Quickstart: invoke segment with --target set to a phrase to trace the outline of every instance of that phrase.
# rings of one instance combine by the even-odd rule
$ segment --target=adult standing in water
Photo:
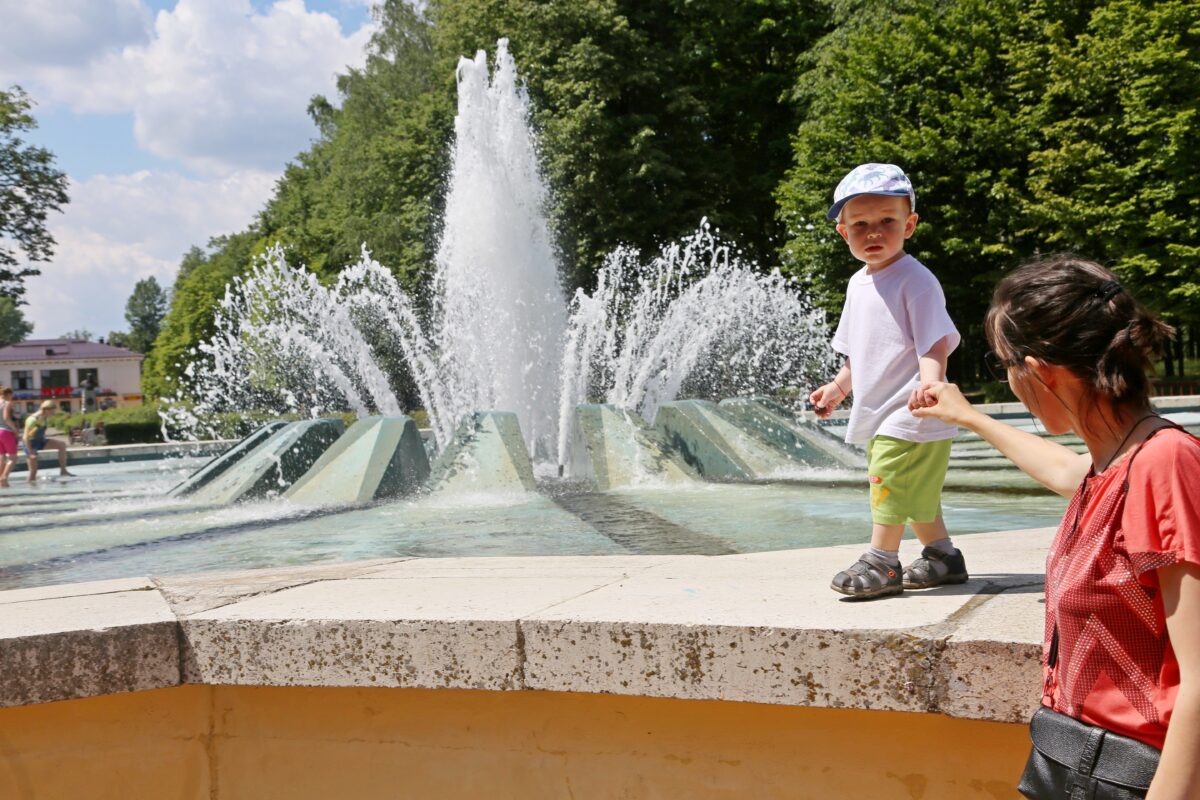
[[[61,476],[72,476],[67,467],[68,454],[66,444],[60,440],[46,437],[46,429],[48,420],[55,407],[53,401],[47,400],[42,402],[39,410],[26,418],[24,430],[24,444],[27,456],[28,482],[36,481],[38,469],[38,454],[42,449],[49,448],[58,450],[58,463]]]
[[[1028,797],[1073,797],[1071,786],[1082,787],[1088,797],[1148,797],[1159,800],[1200,797],[1200,441],[1152,410],[1147,372],[1173,331],[1146,311],[1106,268],[1076,256],[1057,256],[1021,266],[998,284],[984,324],[998,372],[1049,434],[1076,433],[1088,447],[1084,454],[995,420],[973,408],[952,383],[932,383],[915,390],[909,404],[915,416],[933,416],[976,432],[1041,483],[1071,500],[1047,557],[1045,660],[1042,705],[1031,724],[1034,747],[1019,789]]]

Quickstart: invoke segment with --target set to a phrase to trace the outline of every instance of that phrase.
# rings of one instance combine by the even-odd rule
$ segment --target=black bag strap
[[[1107,730],[1101,727],[1090,727],[1076,770],[1089,777],[1093,773]]]

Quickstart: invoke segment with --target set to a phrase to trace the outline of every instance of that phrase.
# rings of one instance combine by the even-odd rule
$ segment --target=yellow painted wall
[[[329,689],[189,686],[155,691],[0,710],[0,798],[7,800],[93,800],[149,798],[156,800],[370,800],[374,798],[689,798],[914,798],[1017,798],[1013,787],[1029,745],[1025,726],[949,719],[943,716],[559,693],[375,689]]]

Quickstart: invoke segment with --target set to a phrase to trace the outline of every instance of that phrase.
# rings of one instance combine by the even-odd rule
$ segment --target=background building
[[[13,388],[15,401],[29,414],[45,399],[54,399],[64,411],[73,412],[142,403],[140,383],[142,355],[126,349],[99,342],[62,339],[26,340],[0,348],[0,384]],[[94,390],[94,404],[85,409],[85,394],[90,396]]]

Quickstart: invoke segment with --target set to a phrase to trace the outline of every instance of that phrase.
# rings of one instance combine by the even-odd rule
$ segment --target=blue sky
[[[55,153],[59,167],[76,179],[85,179],[94,175],[141,170],[162,170],[179,168],[172,161],[159,158],[139,147],[133,132],[133,112],[78,114],[63,106],[42,107],[38,111],[38,129],[28,138]],[[370,20],[368,3],[334,0],[308,0],[303,4],[310,11],[328,14],[338,20],[343,33],[351,33],[362,28]],[[179,0],[157,0],[142,4],[152,13],[174,10]],[[265,14],[273,3],[269,0],[251,0],[250,7],[259,14]],[[87,135],[80,135],[81,124],[86,124]]]
[[[309,144],[315,132],[304,111],[311,95],[336,97],[335,75],[361,63],[371,28],[368,0],[0,0],[0,88],[20,84],[34,100],[38,127],[27,139],[51,150],[71,181],[71,202],[48,222],[58,244],[54,261],[38,265],[43,275],[28,280],[25,312],[38,339],[84,328],[99,336],[127,328],[123,307],[136,281],[152,275],[169,288],[182,255],[192,244],[203,245],[213,236],[244,229],[268,197],[286,162]]]

